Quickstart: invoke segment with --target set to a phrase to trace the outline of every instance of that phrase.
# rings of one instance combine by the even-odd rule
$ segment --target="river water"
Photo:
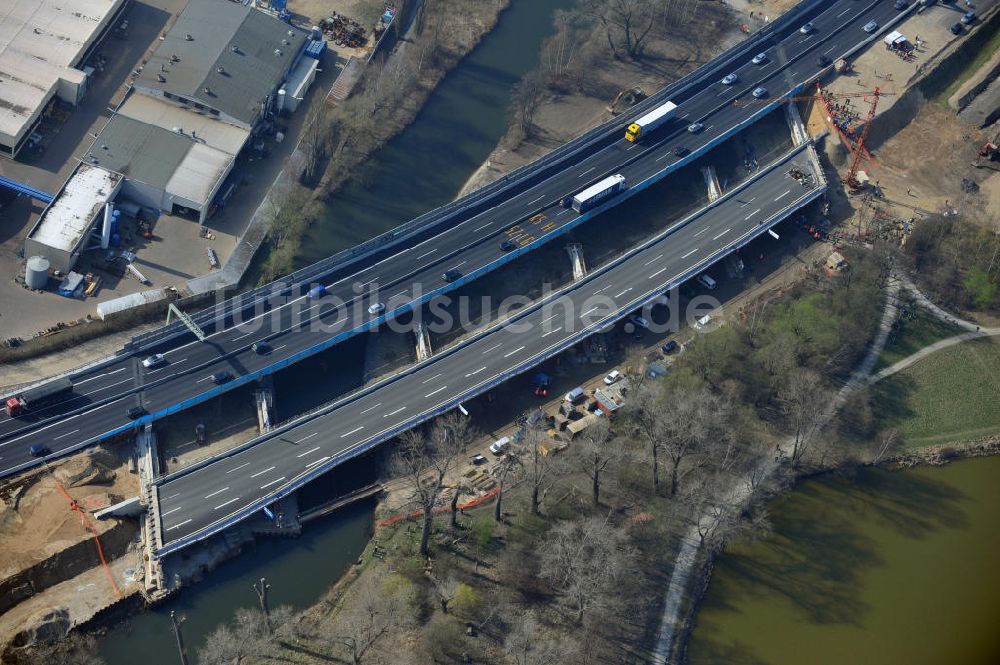
[[[850,478],[824,478],[810,481],[770,505],[774,533],[757,543],[725,553],[716,566],[690,647],[692,665],[727,663],[734,665],[822,665],[826,664],[995,665],[1000,661],[1000,510],[1000,457],[960,461],[942,468],[923,468],[894,473],[866,468]]]
[[[302,262],[313,261],[374,236],[452,199],[493,149],[506,130],[511,88],[524,74],[537,66],[541,41],[551,33],[553,10],[570,6],[573,0],[514,0],[493,31],[440,83],[412,124],[374,156],[364,179],[353,183],[331,201],[325,223],[311,229]],[[220,623],[230,619],[237,608],[255,606],[257,599],[250,585],[265,576],[272,586],[270,603],[303,608],[315,603],[359,555],[371,533],[371,502],[346,509],[325,519],[308,524],[298,539],[261,539],[254,550],[220,566],[203,580],[157,608],[135,616],[100,639],[99,650],[109,665],[174,665],[178,660],[169,618],[170,609],[185,617],[183,632],[192,664],[204,637]],[[338,491],[348,491],[355,483],[333,479]],[[314,406],[303,396],[302,409]]]

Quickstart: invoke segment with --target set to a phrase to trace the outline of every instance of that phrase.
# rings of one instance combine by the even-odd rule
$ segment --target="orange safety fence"
[[[494,498],[499,492],[498,485],[485,494],[470,501],[465,503],[458,504],[457,509],[462,510],[475,507]],[[410,513],[399,514],[379,521],[376,525],[377,528],[393,525],[405,519],[410,519],[418,517],[422,515],[422,511],[414,511]],[[436,514],[438,514],[450,511],[450,506],[442,506],[432,511]]]
[[[83,524],[91,533],[96,544],[100,560],[107,577],[109,581],[120,598],[124,598],[124,595],[114,578],[107,564],[99,538],[97,531],[92,525],[84,512],[79,506],[77,502],[71,497],[59,481],[54,481],[57,487],[70,504],[70,508],[80,514]]]

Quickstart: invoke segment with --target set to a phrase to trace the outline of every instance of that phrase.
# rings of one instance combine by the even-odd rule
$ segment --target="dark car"
[[[446,282],[450,283],[455,281],[461,278],[462,274],[459,270],[455,269],[449,269],[442,275],[442,279]]]
[[[265,341],[258,341],[253,344],[251,348],[256,354],[263,355],[269,354],[272,350],[270,344]]]
[[[817,59],[817,65],[822,68],[829,66],[832,62],[830,58],[824,55],[820,55]]]
[[[963,31],[963,27],[961,23],[955,23],[950,27],[950,31],[955,35],[960,35]]]
[[[689,154],[690,150],[687,148],[682,146],[674,147],[673,154],[678,157],[683,157]]]
[[[974,12],[966,12],[960,20],[962,24],[970,25],[975,22],[976,16]]]
[[[31,455],[37,457],[41,457],[46,455],[50,453],[49,448],[43,444],[37,443],[30,446],[29,451]]]
[[[146,410],[140,406],[133,406],[128,408],[126,414],[129,419],[134,420],[139,418],[146,414]]]
[[[665,354],[671,353],[677,349],[678,345],[675,340],[670,340],[661,347],[661,351]]]
[[[895,10],[902,10],[908,8],[908,2],[905,0],[895,0],[894,5]]]
[[[228,382],[233,379],[233,374],[228,371],[221,371],[211,374],[211,380],[216,384],[223,384]]]
[[[513,240],[505,239],[500,244],[500,249],[505,252],[512,251],[517,248],[517,244]]]

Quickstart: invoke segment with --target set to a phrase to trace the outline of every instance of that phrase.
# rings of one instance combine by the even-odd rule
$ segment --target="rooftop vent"
[[[106,144],[102,144],[101,147],[102,150],[108,150],[108,146]]]
[[[283,44],[287,46],[291,44],[291,43],[289,40],[285,39],[283,40]]]
[[[180,127],[172,127],[173,131],[180,134],[184,134],[184,132],[182,128]]]
[[[240,50],[239,46],[235,44],[231,46],[231,50],[233,53],[240,54]]]
[[[294,31],[288,29],[287,34],[290,37],[294,36]]]
[[[170,58],[169,59],[171,63],[174,63],[179,62],[179,57],[175,54],[171,54]]]
[[[166,82],[166,78],[161,74],[157,74],[157,81],[161,83],[165,83]]]
[[[274,52],[275,55],[280,57],[281,55],[282,57],[283,53],[281,50],[282,49],[275,49]]]
[[[214,94],[210,88],[206,86],[203,90],[204,94],[208,95],[209,96],[214,96]]]
[[[219,66],[217,69],[217,73],[221,75],[225,75],[226,72],[222,66]]]
[[[193,41],[194,39],[192,35],[190,34],[186,34],[185,39],[187,41]]]

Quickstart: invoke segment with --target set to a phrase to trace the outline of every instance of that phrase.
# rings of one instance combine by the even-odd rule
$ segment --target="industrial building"
[[[29,140],[45,111],[56,97],[75,106],[86,93],[89,72],[83,65],[103,38],[114,27],[128,0],[3,0],[0,12],[0,154],[13,158]]]
[[[90,235],[98,221],[102,219],[107,203],[114,200],[122,185],[122,175],[80,163],[29,233],[25,241],[25,254],[30,257],[38,256],[46,258],[51,269],[66,273],[71,269],[82,252],[88,248]]]

